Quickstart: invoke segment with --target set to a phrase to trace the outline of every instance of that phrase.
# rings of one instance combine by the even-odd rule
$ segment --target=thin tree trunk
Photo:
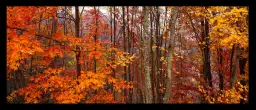
[[[114,5],[113,9],[114,7],[114,20],[113,22],[114,26],[113,35],[114,39],[113,37],[114,49],[116,46],[116,42],[115,44],[116,40],[116,8]],[[117,99],[118,95],[114,90],[113,85],[112,83],[112,90],[113,92],[115,97],[113,98]],[[115,70],[114,68],[113,70],[113,77],[115,78],[116,77]],[[113,58],[113,60],[114,60],[114,59]]]
[[[145,7],[144,5],[143,10],[143,16],[144,14],[143,21],[143,30],[144,28],[143,37],[144,39],[143,40],[145,45],[144,56],[145,66],[144,64],[145,68],[145,84],[146,84],[145,88],[146,86],[145,90],[146,88],[145,93],[146,103],[152,103],[152,91],[151,86],[150,71],[150,66],[149,68],[150,62],[149,64],[150,57],[149,59],[150,51],[149,53],[150,48],[149,41],[149,37],[147,36],[148,34],[147,35],[148,31],[148,7]]]
[[[241,75],[245,75],[245,68],[247,60],[247,58],[243,58],[243,57],[239,59],[240,74]],[[244,86],[246,86],[246,82],[248,82],[244,79],[240,80],[240,83]],[[245,102],[244,98],[243,100],[242,98],[240,101],[241,104],[244,104]],[[241,95],[243,97],[245,97],[246,93],[247,92],[242,92]],[[243,49],[240,51],[245,51]]]
[[[159,62],[160,60],[160,49],[161,45],[160,41],[161,43],[160,39],[161,39],[159,35],[159,29],[160,31],[159,24],[160,26],[159,19],[160,15],[159,11],[159,7],[157,5],[156,12],[156,26],[155,24],[156,28],[155,34],[156,36],[156,47],[157,45],[156,52],[155,62],[156,66],[155,65],[156,69],[156,74],[154,75],[154,79],[151,80],[154,81],[153,88],[154,88],[153,91],[154,89],[153,94],[153,102],[156,103],[160,102],[159,95],[159,84],[160,84],[159,82],[160,78],[159,80],[160,70],[159,72],[160,66]]]
[[[79,29],[80,25],[79,27],[80,23],[79,11],[79,7],[77,6],[75,6],[75,17],[76,15],[75,22],[75,29],[76,37],[80,38],[79,37],[79,32],[80,30]],[[81,74],[81,65],[79,64],[80,56],[80,51],[79,46],[76,46],[76,60],[77,74],[77,79]]]
[[[130,31],[131,41],[131,45],[130,43],[131,50],[130,50],[133,56],[134,52],[134,43],[135,43],[133,39],[134,39],[134,32],[133,34],[131,29]],[[131,68],[132,70],[130,71],[132,71],[129,75],[129,81],[134,81],[135,77],[134,79],[135,75],[133,74],[135,74],[134,67],[134,63],[132,63]],[[130,102],[131,103],[133,103],[134,97],[136,92],[135,91],[133,88],[129,88],[130,96],[129,94]],[[131,27],[133,27],[134,23],[133,25],[134,21],[133,22],[134,18],[134,6],[132,6],[132,14],[131,23]]]
[[[236,57],[235,64],[232,70],[231,75],[231,87],[234,87],[236,79],[236,74],[239,66],[240,52],[241,51],[239,45],[236,45],[235,49],[236,47],[236,56],[235,54]]]
[[[130,34],[129,30],[130,32],[129,27],[129,6],[125,7],[127,8],[127,14],[126,15],[127,19],[126,23],[127,21],[126,25],[127,23],[127,32],[128,46],[128,53],[132,52],[131,51],[131,39]],[[130,69],[131,71],[130,62],[128,65],[128,71],[126,75],[126,80],[129,81],[130,81],[130,76],[131,72]],[[127,93],[128,98],[127,96],[127,102],[130,103],[130,89],[126,89],[128,90],[126,91]]]
[[[163,82],[162,81],[163,86],[162,84],[163,92],[163,94],[162,101],[165,95],[165,91],[164,91],[166,88],[166,84],[167,80],[166,82],[167,76],[166,78],[167,74],[167,70],[166,72],[167,66],[165,65],[167,64],[163,65],[165,69],[163,70],[163,74],[162,78]],[[164,38],[165,36],[164,40],[165,38],[164,43],[165,41],[164,45],[164,49],[167,50],[167,41],[168,31],[166,27],[166,33],[165,31],[164,35],[165,33]],[[166,5],[165,10],[165,15],[164,26],[168,25],[167,24],[167,8],[168,8]],[[167,57],[166,56],[166,53],[167,55],[166,50],[163,54],[163,56]]]
[[[212,86],[212,78],[211,73],[210,58],[210,53],[209,44],[210,46],[209,41],[210,37],[209,36],[209,26],[208,22],[206,18],[203,18],[203,22],[202,20],[201,24],[203,28],[202,34],[202,38],[205,43],[203,50],[204,56],[203,55],[204,59],[203,74],[204,74],[205,82],[206,80],[211,88]]]
[[[150,74],[151,80],[152,90],[152,94],[153,98],[152,101],[154,101],[154,83],[155,79],[154,81],[155,77],[155,64],[154,66],[155,62],[155,59],[154,61],[155,55],[155,54],[152,48],[153,46],[153,39],[154,41],[153,36],[153,19],[154,21],[152,10],[153,7],[150,7],[150,46],[148,47],[152,47],[150,49],[151,65],[151,76]]]
[[[68,33],[66,27],[67,29],[67,25],[66,20],[65,18],[63,27],[64,31],[64,35],[68,35],[66,34]],[[63,62],[63,66],[66,67],[65,62],[65,53],[63,59],[62,57]],[[64,13],[64,17],[66,18],[66,13]],[[65,10],[66,12],[67,8],[65,5]],[[64,45],[65,47],[65,42]]]
[[[123,31],[123,49],[125,53],[126,51],[126,35],[125,31],[126,33],[125,28],[126,24],[125,19],[125,8],[126,7],[122,6],[122,10],[123,14],[122,18],[123,20],[123,27],[122,25]],[[127,75],[127,68],[125,65],[124,70],[124,79],[127,80],[126,73]],[[127,89],[124,89],[124,95],[127,96],[128,94],[127,93]]]
[[[231,76],[233,65],[233,59],[235,48],[235,44],[233,44],[231,52],[230,61],[230,87],[231,85]]]
[[[96,10],[96,8],[94,5],[95,16],[96,28],[94,38],[94,42],[96,46],[97,39],[98,23],[98,17],[97,19],[98,11],[100,10]],[[97,71],[97,65],[95,64],[97,64],[95,56],[94,57],[94,73],[98,72]],[[96,51],[96,47],[95,47],[94,51]]]
[[[174,45],[175,29],[175,25],[177,17],[178,10],[175,6],[175,8],[173,8],[172,12],[171,12],[173,16],[171,18],[169,22],[170,36],[170,41],[168,49],[167,62],[167,83],[166,88],[165,95],[163,99],[163,103],[168,103],[169,101],[170,95],[171,97],[171,93],[170,89],[172,85],[171,81],[172,77],[171,78],[172,74],[172,55],[174,51]]]
[[[223,71],[221,68],[219,68],[219,72],[218,70],[219,74],[218,72],[219,76],[219,86],[220,90],[223,90],[224,88],[224,84]],[[222,49],[220,48],[218,49],[217,50],[218,56],[217,60],[218,58],[219,66],[222,67],[222,60],[223,58],[222,53]]]
[[[143,69],[144,65],[143,67],[143,52],[144,54],[143,50],[144,52],[143,46],[144,48],[143,43],[144,45],[142,33],[143,32],[142,29],[142,25],[141,23],[140,34],[140,44],[139,42],[140,46],[140,65],[139,66],[140,70],[138,71],[140,71],[139,76],[140,80],[139,84],[140,82],[140,87],[141,99],[141,103],[145,103],[144,96],[145,98],[145,88],[144,90],[145,86],[143,86],[143,80],[142,79],[144,67]]]

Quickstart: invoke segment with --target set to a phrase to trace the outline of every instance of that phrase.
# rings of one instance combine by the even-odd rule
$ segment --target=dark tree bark
[[[203,72],[205,80],[205,82],[206,80],[211,88],[212,86],[212,78],[211,73],[210,58],[210,53],[209,44],[210,46],[209,39],[210,39],[209,32],[209,24],[207,19],[205,17],[202,22],[201,20],[201,24],[203,28],[202,34],[202,38],[205,43],[204,47],[203,48],[203,54],[204,52],[203,56],[204,54],[203,58],[204,56]]]
[[[96,10],[96,8],[94,5],[95,16],[96,28],[94,38],[94,42],[96,46],[97,38],[98,24],[98,18],[97,17],[99,10]],[[94,57],[94,73],[98,72],[97,71],[97,64],[96,66],[97,62],[95,56]],[[96,51],[96,48],[93,50]]]
[[[223,90],[224,88],[224,84],[223,71],[224,70],[220,69],[218,70],[219,80],[219,86],[220,90]],[[223,57],[222,54],[222,50],[223,49],[219,48],[217,50],[218,55],[217,60],[218,58],[219,66],[222,67],[223,66],[222,63],[223,59],[222,61]]]
[[[235,52],[236,52],[235,56],[236,60],[235,58],[235,64],[233,68],[232,67],[231,77],[230,75],[231,79],[230,77],[231,81],[231,87],[234,87],[236,79],[236,74],[239,67],[240,52],[241,52],[239,45],[236,45],[235,48],[236,49]]]
[[[126,23],[127,21],[126,25],[127,23],[127,32],[128,46],[128,53],[131,53],[131,39],[130,34],[129,30],[130,32],[129,27],[129,6],[126,7],[127,11],[127,15],[126,13],[127,19]],[[126,80],[129,81],[130,81],[131,67],[130,62],[128,65],[128,72],[126,74]],[[131,103],[130,100],[131,94],[130,93],[130,89],[127,89],[127,95],[128,97],[127,102],[130,103]]]
[[[75,17],[76,15],[75,22],[75,33],[76,37],[80,38],[79,37],[79,33],[80,29],[79,30],[80,24],[79,9],[79,7],[77,6],[75,6]],[[81,74],[81,65],[79,64],[80,56],[80,52],[81,54],[79,47],[80,46],[76,46],[76,62],[77,60],[76,64],[77,74],[77,79]]]
[[[243,57],[239,59],[239,65],[240,71],[240,75],[245,75],[245,67],[247,60],[247,58],[243,58]],[[246,79],[242,79],[241,81],[240,79],[240,83],[244,86],[246,86],[247,79],[246,81]],[[244,98],[243,100],[242,98],[240,101],[241,104],[244,104],[245,102]],[[244,92],[241,94],[243,98],[244,96],[245,98],[246,93]],[[243,48],[242,51],[242,52],[246,52]]]
[[[231,75],[233,67],[233,59],[235,48],[235,43],[232,47],[230,59],[230,71],[229,69],[230,75],[230,86],[231,84]]]

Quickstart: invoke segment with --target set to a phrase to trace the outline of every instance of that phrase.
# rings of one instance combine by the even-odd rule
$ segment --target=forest
[[[6,6],[6,36],[7,47],[6,68],[7,94],[6,99],[7,103],[14,104],[45,104],[49,103],[54,104],[221,104],[243,104],[248,103],[249,81],[248,62],[248,45],[249,35],[248,31],[249,19],[249,7],[241,6]]]

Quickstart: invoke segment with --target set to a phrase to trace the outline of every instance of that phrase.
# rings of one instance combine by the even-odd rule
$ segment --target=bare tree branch
[[[84,10],[84,8],[85,6],[84,5],[80,14],[80,18],[82,14]]]
[[[56,17],[66,19],[73,21],[75,21],[71,18],[68,18],[59,16]]]
[[[70,16],[73,21],[75,21],[75,18],[71,15],[64,9],[62,9],[63,12],[64,10],[66,14]]]

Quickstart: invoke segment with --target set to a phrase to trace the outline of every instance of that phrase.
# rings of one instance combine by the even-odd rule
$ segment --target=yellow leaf
[[[164,47],[161,47],[160,50],[165,50]]]
[[[152,46],[152,49],[156,48],[158,46]]]
[[[160,60],[161,61],[165,60],[164,59],[163,55]]]
[[[169,11],[174,7],[172,6],[171,6],[166,9]]]

